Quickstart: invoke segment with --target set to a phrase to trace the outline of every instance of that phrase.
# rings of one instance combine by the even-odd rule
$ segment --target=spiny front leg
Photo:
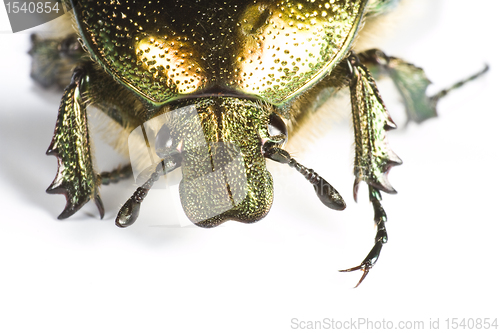
[[[352,111],[355,139],[355,158],[354,169],[355,179],[353,192],[355,200],[357,199],[358,186],[362,180],[369,185],[370,200],[373,205],[377,230],[374,247],[360,265],[343,271],[363,270],[364,272],[357,286],[361,283],[378,259],[383,245],[387,240],[387,233],[385,227],[385,223],[387,219],[384,209],[382,208],[380,190],[390,193],[397,193],[386,178],[391,167],[402,163],[398,156],[388,147],[386,132],[396,127],[389,115],[381,98],[374,80],[366,67],[362,65],[356,55],[352,53],[347,60],[351,75],[350,87]]]
[[[94,171],[92,161],[91,150],[85,101],[82,100],[82,96],[88,88],[89,77],[85,66],[79,66],[74,69],[71,82],[64,92],[59,111],[53,139],[47,151],[47,155],[56,155],[58,162],[58,169],[56,177],[47,190],[51,194],[65,194],[67,203],[65,208],[58,218],[63,219],[72,215],[91,199],[95,202],[102,218],[104,214],[104,208],[98,192],[98,176]]]
[[[357,199],[357,190],[360,182],[363,181],[377,189],[394,194],[396,192],[389,182],[387,178],[388,173],[393,166],[402,164],[401,160],[390,148],[387,141],[386,132],[397,127],[388,113],[377,88],[374,80],[366,67],[360,63],[356,55],[351,55],[348,59],[352,77],[350,85],[352,116],[354,128],[355,140],[355,150],[354,173],[356,178],[354,186],[354,198]]]

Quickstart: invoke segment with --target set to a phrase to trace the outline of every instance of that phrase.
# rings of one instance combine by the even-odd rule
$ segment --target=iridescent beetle
[[[155,120],[154,143],[146,142],[150,149],[154,145],[155,162],[146,181],[121,208],[116,219],[116,226],[127,227],[137,220],[141,204],[156,179],[181,166],[183,178],[179,186],[181,201],[187,216],[200,227],[214,227],[230,219],[251,224],[267,215],[273,200],[273,180],[266,168],[266,158],[294,167],[312,184],[320,200],[329,208],[342,211],[346,206],[338,192],[314,171],[301,165],[283,149],[288,133],[285,122],[294,123],[314,112],[322,102],[326,91],[332,92],[347,86],[350,90],[355,139],[354,198],[361,180],[367,183],[377,226],[375,245],[360,265],[343,271],[364,270],[358,286],[376,262],[387,237],[385,225],[387,218],[381,203],[381,192],[397,193],[386,178],[390,168],[402,162],[387,144],[386,131],[396,127],[387,112],[368,67],[388,73],[402,95],[409,120],[420,122],[436,115],[435,107],[438,99],[478,74],[432,97],[425,94],[429,82],[421,69],[399,59],[387,56],[378,49],[355,54],[351,47],[365,21],[388,10],[399,0],[255,0],[251,1],[141,0],[68,0],[66,6],[73,10],[79,33],[58,39],[42,39],[33,35],[33,57],[32,78],[45,85],[60,84],[69,68],[74,68],[70,84],[66,87],[60,106],[54,136],[47,153],[58,158],[58,173],[46,192],[64,194],[68,203],[58,218],[63,219],[72,215],[92,198],[103,217],[104,209],[99,194],[99,185],[117,181],[133,174],[131,165],[98,175],[93,166],[86,110],[92,104],[109,116],[130,135],[136,128],[145,133],[145,124]]]

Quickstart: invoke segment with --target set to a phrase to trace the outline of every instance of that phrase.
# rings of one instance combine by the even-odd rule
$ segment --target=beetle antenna
[[[334,187],[329,184],[328,182],[312,169],[309,169],[299,163],[285,150],[275,146],[265,144],[263,148],[264,156],[274,161],[284,164],[288,164],[289,166],[294,168],[299,172],[313,185],[317,195],[323,204],[332,209],[339,210],[344,210],[346,207],[344,200]]]
[[[142,186],[138,187],[134,193],[121,208],[114,223],[119,227],[125,228],[133,224],[138,219],[141,204],[154,184],[159,179],[160,175],[164,175],[172,171],[181,165],[180,154],[175,150],[174,153],[170,154],[169,159],[163,159],[157,166],[155,172],[153,172],[149,178]]]

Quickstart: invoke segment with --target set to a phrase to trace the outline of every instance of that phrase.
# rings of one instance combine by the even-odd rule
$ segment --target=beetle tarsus
[[[131,165],[132,164],[127,164],[127,165],[123,167],[119,167],[109,172],[103,172],[98,175],[98,177],[100,184],[104,185],[108,185],[112,183],[116,183],[120,181],[121,180],[129,178],[133,175],[133,171]]]
[[[387,216],[381,204],[381,195],[378,189],[377,189],[369,185],[369,196],[373,206],[374,212],[374,218],[377,228],[377,232],[375,238],[375,244],[360,265],[344,270],[340,270],[340,272],[349,272],[358,270],[362,270],[363,274],[355,288],[358,287],[365,278],[370,270],[376,263],[380,255],[383,245],[387,242],[388,238],[385,222],[387,221]]]
[[[343,270],[339,270],[339,272],[350,272],[358,270],[362,270],[363,272],[363,273],[360,279],[354,288],[357,288],[363,281],[368,274],[372,266],[368,263],[363,262],[362,264],[352,268]]]
[[[472,75],[467,78],[455,83],[451,86],[440,91],[434,95],[430,97],[430,99],[435,105],[442,98],[444,97],[450,92],[461,87],[465,84],[481,76],[486,73],[489,69],[489,65],[485,63],[485,67],[480,71]]]

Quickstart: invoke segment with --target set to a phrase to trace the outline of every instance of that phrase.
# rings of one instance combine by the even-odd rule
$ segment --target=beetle
[[[288,165],[302,174],[313,186],[320,201],[329,208],[340,211],[346,208],[344,200],[335,188],[313,170],[297,162],[283,147],[300,120],[313,116],[325,100],[325,94],[330,95],[345,87],[350,90],[355,146],[353,195],[356,200],[360,182],[366,182],[377,229],[374,246],[360,265],[342,271],[363,270],[358,286],[377,261],[387,238],[386,224],[387,216],[381,203],[381,192],[396,193],[387,177],[391,168],[403,163],[387,144],[386,132],[397,127],[388,113],[371,73],[385,72],[393,80],[403,99],[409,121],[420,123],[437,115],[436,106],[438,100],[454,89],[484,73],[487,69],[430,97],[425,94],[429,82],[422,69],[376,49],[355,53],[352,47],[364,24],[394,7],[400,0],[296,0],[212,1],[69,0],[64,4],[72,10],[78,31],[63,37],[43,39],[36,35],[32,36],[32,77],[44,86],[66,84],[68,68],[73,68],[69,84],[64,90],[53,137],[46,154],[57,156],[58,172],[47,193],[65,194],[67,203],[59,218],[67,219],[92,199],[103,218],[104,210],[98,187],[132,176],[134,168],[132,164],[107,172],[97,173],[94,167],[87,112],[89,106],[95,106],[114,121],[127,137],[144,137],[143,149],[150,155],[137,159],[147,177],[118,212],[115,222],[118,227],[128,227],[138,219],[141,203],[158,178],[180,167],[183,173],[179,188],[182,206],[188,218],[200,227],[213,227],[229,220],[251,223],[266,217],[273,202],[273,180],[266,168],[266,159]]]

